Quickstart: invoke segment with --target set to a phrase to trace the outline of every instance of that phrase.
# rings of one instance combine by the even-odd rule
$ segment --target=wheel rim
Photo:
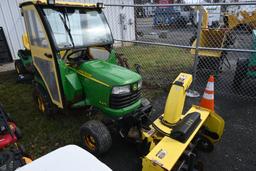
[[[40,111],[44,112],[45,111],[45,107],[43,101],[41,97],[38,97],[37,99],[38,103],[38,107]]]
[[[96,148],[96,142],[94,138],[92,136],[88,135],[84,137],[84,141],[86,146],[91,150],[95,150]]]

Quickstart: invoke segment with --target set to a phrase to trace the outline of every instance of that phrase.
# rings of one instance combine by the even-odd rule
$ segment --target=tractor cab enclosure
[[[102,9],[102,4],[85,4],[79,3],[57,2],[54,4],[49,4],[44,1],[28,1],[20,4],[21,11],[24,18],[27,32],[27,47],[29,47],[29,54],[32,58],[31,62],[34,79],[35,90],[34,94],[39,108],[42,112],[49,113],[53,112],[55,109],[76,108],[91,106],[98,108],[105,114],[112,117],[122,117],[127,114],[132,113],[140,108],[141,104],[140,94],[142,83],[141,76],[134,72],[117,65],[117,59],[114,51],[112,47],[114,42],[112,34]]]

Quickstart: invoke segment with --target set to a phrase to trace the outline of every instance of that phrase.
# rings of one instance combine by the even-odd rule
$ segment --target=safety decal
[[[155,155],[160,159],[163,159],[166,155],[167,153],[168,152],[162,149]]]

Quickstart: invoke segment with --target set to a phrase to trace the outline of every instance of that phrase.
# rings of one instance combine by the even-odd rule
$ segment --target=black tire
[[[80,129],[80,133],[81,143],[83,147],[84,148],[91,153],[95,155],[99,155],[104,153],[108,151],[112,144],[112,139],[109,131],[105,125],[101,122],[96,120],[92,120],[83,124]]]
[[[17,139],[21,139],[22,138],[22,134],[20,129],[21,128],[17,127],[16,126],[15,135],[17,138]]]
[[[233,87],[236,91],[239,90],[242,83],[246,76],[248,65],[249,62],[248,59],[243,59],[245,60],[238,60],[236,68],[235,75],[233,81]]]
[[[0,168],[6,168],[3,170],[9,170],[10,168],[10,163],[13,162],[14,158],[14,154],[10,151],[4,150],[5,151],[1,151],[0,156],[1,159],[0,164]],[[15,168],[11,170],[17,169]]]
[[[210,140],[204,137],[201,137],[197,144],[197,149],[203,152],[208,153],[212,152],[214,150],[214,146],[210,141]]]
[[[15,60],[14,65],[15,65],[15,69],[18,75],[20,74],[24,74],[28,72],[27,71],[25,67],[22,63],[21,60]]]
[[[55,114],[56,112],[55,108],[48,93],[43,87],[36,84],[33,92],[33,97],[39,111],[44,114],[48,116]]]

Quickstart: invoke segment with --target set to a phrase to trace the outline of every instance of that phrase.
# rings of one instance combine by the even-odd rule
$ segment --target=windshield
[[[44,8],[43,10],[46,17],[50,25],[55,41],[59,49],[74,47],[77,48],[92,46],[97,45],[103,45],[112,44],[113,40],[111,32],[104,15],[101,11],[85,9],[61,8]]]

